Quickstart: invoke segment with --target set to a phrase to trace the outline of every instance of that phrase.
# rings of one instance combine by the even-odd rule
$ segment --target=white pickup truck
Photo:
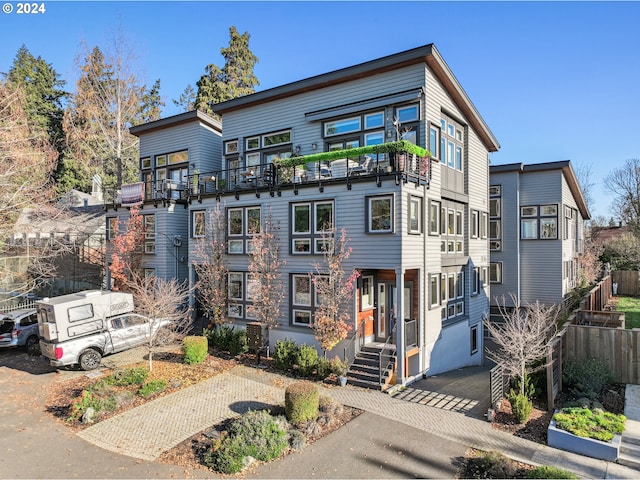
[[[103,356],[133,348],[146,343],[156,335],[161,328],[169,327],[170,322],[163,320],[153,320],[133,312],[134,302],[131,294],[118,292],[90,290],[51,298],[45,298],[37,302],[38,324],[41,351],[53,367],[78,365],[84,370],[92,370],[99,366]]]

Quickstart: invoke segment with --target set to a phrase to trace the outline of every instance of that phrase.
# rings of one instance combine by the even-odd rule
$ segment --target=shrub
[[[234,330],[232,326],[225,325],[221,325],[211,330],[205,329],[203,334],[208,338],[210,345],[217,349],[225,351],[229,351],[232,340]]]
[[[148,370],[143,367],[135,367],[117,371],[104,380],[109,384],[117,386],[126,386],[138,384],[140,385],[144,383],[149,374]]]
[[[306,437],[301,431],[297,430],[288,430],[288,441],[289,445],[293,450],[298,451],[302,449],[306,443]]]
[[[279,456],[288,445],[287,434],[279,426],[278,422],[265,411],[249,411],[231,422],[227,431],[221,438],[214,441],[212,446],[204,456],[205,463],[216,471],[227,474],[233,474],[238,472],[244,467],[244,458],[250,456],[262,461],[268,461]]]
[[[299,348],[293,340],[287,339],[276,341],[273,357],[274,366],[281,370],[287,370],[292,368],[296,360]]]
[[[599,395],[605,385],[613,381],[613,375],[610,369],[602,360],[596,359],[589,359],[581,362],[567,362],[563,370],[563,381],[569,392],[578,397],[586,397],[593,400]]]
[[[331,373],[337,376],[341,376],[345,374],[347,369],[347,363],[342,361],[338,356],[336,356],[330,361],[331,367]]]
[[[306,381],[300,381],[292,384],[287,387],[285,391],[285,411],[287,419],[294,424],[301,424],[310,420],[314,420],[318,417],[319,409],[319,395],[316,386],[310,382]]]
[[[206,337],[202,336],[188,336],[183,339],[182,349],[184,354],[184,363],[189,364],[199,364],[203,362],[207,356],[208,352],[208,345]]]
[[[553,417],[556,422],[556,426],[573,434],[582,437],[591,438],[603,441],[609,441],[613,438],[614,434],[621,434],[624,430],[625,416],[601,411],[593,411],[587,408],[572,407],[568,408],[564,408]]]
[[[318,352],[314,347],[303,344],[299,349],[297,353],[295,362],[298,366],[299,370],[302,375],[306,377],[311,375],[315,368],[318,361]]]
[[[163,379],[156,379],[148,382],[143,385],[138,391],[138,395],[144,398],[148,397],[154,394],[162,391],[166,388],[167,382]]]
[[[572,473],[554,466],[539,466],[526,471],[526,477],[530,479],[578,479],[579,477]]]
[[[494,451],[489,452],[483,452],[480,456],[470,459],[467,466],[467,473],[473,473],[474,475],[468,477],[473,478],[492,478],[501,479],[516,478],[517,469],[514,462],[501,453]]]
[[[322,357],[318,359],[316,366],[316,376],[319,380],[323,380],[330,376],[332,372],[331,371],[331,365],[330,361]]]
[[[229,351],[231,355],[235,356],[246,353],[249,349],[248,347],[247,334],[245,329],[239,329],[236,331],[234,331],[230,338]]]
[[[531,400],[525,395],[517,393],[513,390],[506,396],[511,405],[512,412],[519,424],[525,423],[528,419],[533,409],[533,405]]]

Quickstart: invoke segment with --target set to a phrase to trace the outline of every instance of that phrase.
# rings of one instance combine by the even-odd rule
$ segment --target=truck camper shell
[[[37,302],[39,334],[43,339],[50,341],[61,342],[82,336],[92,334],[106,329],[106,320],[110,317],[134,311],[134,303],[133,296],[129,293],[94,290],[89,290],[76,293],[49,298],[45,298]]]

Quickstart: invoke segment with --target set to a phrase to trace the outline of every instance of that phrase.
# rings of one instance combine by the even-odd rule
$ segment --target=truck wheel
[[[92,370],[100,366],[101,360],[101,354],[97,351],[93,349],[88,349],[81,354],[79,358],[79,364],[83,371]]]
[[[28,337],[25,344],[25,350],[31,355],[40,355],[40,352],[39,339],[37,336],[33,335],[29,337]]]

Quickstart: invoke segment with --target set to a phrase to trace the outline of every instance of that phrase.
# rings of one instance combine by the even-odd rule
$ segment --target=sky
[[[107,50],[118,25],[138,56],[138,66],[148,86],[160,78],[165,117],[181,112],[173,103],[190,83],[194,87],[208,64],[225,65],[219,49],[229,46],[229,26],[250,34],[250,49],[260,59],[253,70],[260,83],[259,91],[428,44],[434,43],[502,147],[491,155],[491,164],[538,163],[570,159],[574,167],[591,169],[592,197],[591,216],[611,217],[610,198],[601,181],[614,169],[621,168],[628,159],[640,157],[640,2],[540,2],[326,1],[249,2],[179,1],[53,1],[37,2],[39,13],[18,13],[19,2],[2,0],[0,19],[0,73],[8,71],[22,43],[35,56],[43,57],[67,82],[66,89],[71,91],[78,75],[75,61],[84,44]]]

